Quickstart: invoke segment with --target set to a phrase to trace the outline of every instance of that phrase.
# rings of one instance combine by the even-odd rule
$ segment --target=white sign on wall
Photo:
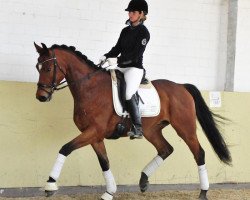
[[[221,93],[219,92],[209,92],[210,103],[210,107],[221,107]]]

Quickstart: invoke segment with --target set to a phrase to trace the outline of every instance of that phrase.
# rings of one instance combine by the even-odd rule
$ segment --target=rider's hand
[[[114,58],[108,58],[107,61],[110,66],[117,65],[117,58],[116,57]]]
[[[99,62],[100,64],[104,64],[106,61],[106,56],[102,56],[101,58],[100,56]]]
[[[113,70],[117,68],[117,65],[110,65],[104,69],[107,71],[112,70]]]

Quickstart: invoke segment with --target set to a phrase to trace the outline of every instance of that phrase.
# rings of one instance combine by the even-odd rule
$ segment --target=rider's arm
[[[147,29],[142,29],[136,41],[133,51],[128,52],[126,55],[126,60],[123,60],[122,57],[119,57],[118,60],[119,65],[126,66],[137,66],[138,64],[139,59],[142,59],[143,54],[145,50],[147,44],[150,39],[150,35]]]
[[[107,57],[105,58],[110,58],[117,57],[121,52],[121,39],[122,31],[120,35],[120,36],[116,44],[108,53],[107,53],[103,55]]]

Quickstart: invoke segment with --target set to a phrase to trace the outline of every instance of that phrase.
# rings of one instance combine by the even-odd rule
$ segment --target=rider
[[[138,89],[144,73],[143,62],[143,54],[145,50],[147,44],[150,38],[150,34],[148,30],[144,25],[144,22],[148,13],[148,3],[144,0],[131,0],[128,6],[124,11],[128,11],[129,18],[126,22],[127,26],[121,31],[120,36],[116,44],[110,51],[100,58],[101,63],[108,61],[110,66],[114,65],[118,65],[117,69],[123,73],[125,78],[126,86],[126,110],[129,112],[132,123],[132,128],[128,135],[130,136],[130,139],[141,138],[143,137],[142,125],[141,121],[141,117],[135,95]],[[118,58],[117,56],[120,54]]]

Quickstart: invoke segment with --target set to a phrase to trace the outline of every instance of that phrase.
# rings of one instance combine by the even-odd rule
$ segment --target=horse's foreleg
[[[86,130],[74,139],[68,143],[63,146],[60,150],[55,163],[53,167],[48,180],[46,184],[45,189],[46,196],[50,196],[54,194],[58,189],[56,182],[57,181],[59,177],[65,161],[67,156],[73,151],[77,149],[92,143],[96,142],[97,138],[96,137],[96,131],[93,129],[90,129]]]
[[[97,155],[100,165],[102,169],[104,178],[106,183],[106,192],[102,195],[101,199],[106,200],[112,200],[117,188],[115,181],[115,180],[109,166],[109,161],[107,155],[105,146],[103,141],[100,142],[92,144],[92,146]]]
[[[165,139],[162,135],[161,130],[158,130],[156,133],[155,131],[153,137],[147,137],[147,134],[144,134],[145,136],[148,140],[150,142],[154,145],[157,150],[158,154],[156,157],[145,166],[141,173],[141,177],[139,183],[140,188],[141,192],[145,192],[148,188],[149,183],[148,179],[160,166],[167,157],[173,152],[173,148]]]
[[[58,187],[56,183],[57,179],[58,179],[62,169],[64,163],[67,157],[59,153],[57,157],[56,161],[53,167],[48,180],[45,186],[45,192],[47,197],[53,195],[58,189]]]

